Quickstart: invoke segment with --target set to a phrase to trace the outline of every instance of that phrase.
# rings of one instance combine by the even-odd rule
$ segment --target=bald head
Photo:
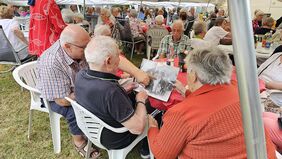
[[[90,37],[86,31],[82,27],[78,25],[70,24],[63,30],[60,36],[60,43],[62,47],[71,58],[75,60],[79,60],[84,58],[84,50],[86,46],[90,40]]]

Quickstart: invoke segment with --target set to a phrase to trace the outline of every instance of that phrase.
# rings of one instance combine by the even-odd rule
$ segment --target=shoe
[[[140,155],[142,159],[150,159],[150,153],[149,149],[145,148],[147,149],[143,148],[141,148],[140,151]]]
[[[86,151],[87,145],[87,141],[85,141],[81,146],[77,146],[74,144],[76,150],[82,157],[86,157]],[[101,153],[100,153],[98,148],[93,145],[92,146],[92,147],[90,151],[90,158],[93,159],[98,159],[100,157]]]

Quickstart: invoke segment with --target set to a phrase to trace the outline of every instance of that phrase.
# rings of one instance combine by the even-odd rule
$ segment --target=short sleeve
[[[225,37],[228,33],[228,32],[223,29],[224,28],[219,27],[216,32],[217,32],[217,36],[221,39]]]
[[[108,105],[108,111],[111,116],[117,121],[120,123],[121,123],[126,121],[134,115],[134,110],[131,102],[129,98],[123,90],[118,87],[116,88],[114,88],[111,93]]]
[[[19,23],[15,20],[13,19],[11,22],[10,26],[11,30],[15,30],[20,29],[19,27]]]

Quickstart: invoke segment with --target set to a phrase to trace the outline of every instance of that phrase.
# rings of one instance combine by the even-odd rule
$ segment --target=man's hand
[[[153,127],[157,127],[158,129],[158,124],[156,120],[154,119],[155,118],[150,115],[148,115],[149,128]]]
[[[134,82],[129,82],[131,83],[128,83],[123,86],[122,86],[125,90],[127,93],[131,92],[132,90],[138,87],[138,83]]]
[[[136,73],[135,77],[138,83],[141,83],[145,85],[145,86],[149,85],[150,81],[150,78],[148,74],[141,70],[139,70],[138,73]]]
[[[139,92],[136,96],[136,101],[140,101],[145,103],[145,102],[148,97],[147,93],[144,91]]]

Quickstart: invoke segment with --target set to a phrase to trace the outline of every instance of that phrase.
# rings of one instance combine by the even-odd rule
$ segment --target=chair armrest
[[[13,71],[13,76],[16,82],[22,87],[28,90],[36,93],[41,94],[41,92],[37,89],[30,86],[29,86],[22,81],[18,75],[18,71],[16,70]]]

